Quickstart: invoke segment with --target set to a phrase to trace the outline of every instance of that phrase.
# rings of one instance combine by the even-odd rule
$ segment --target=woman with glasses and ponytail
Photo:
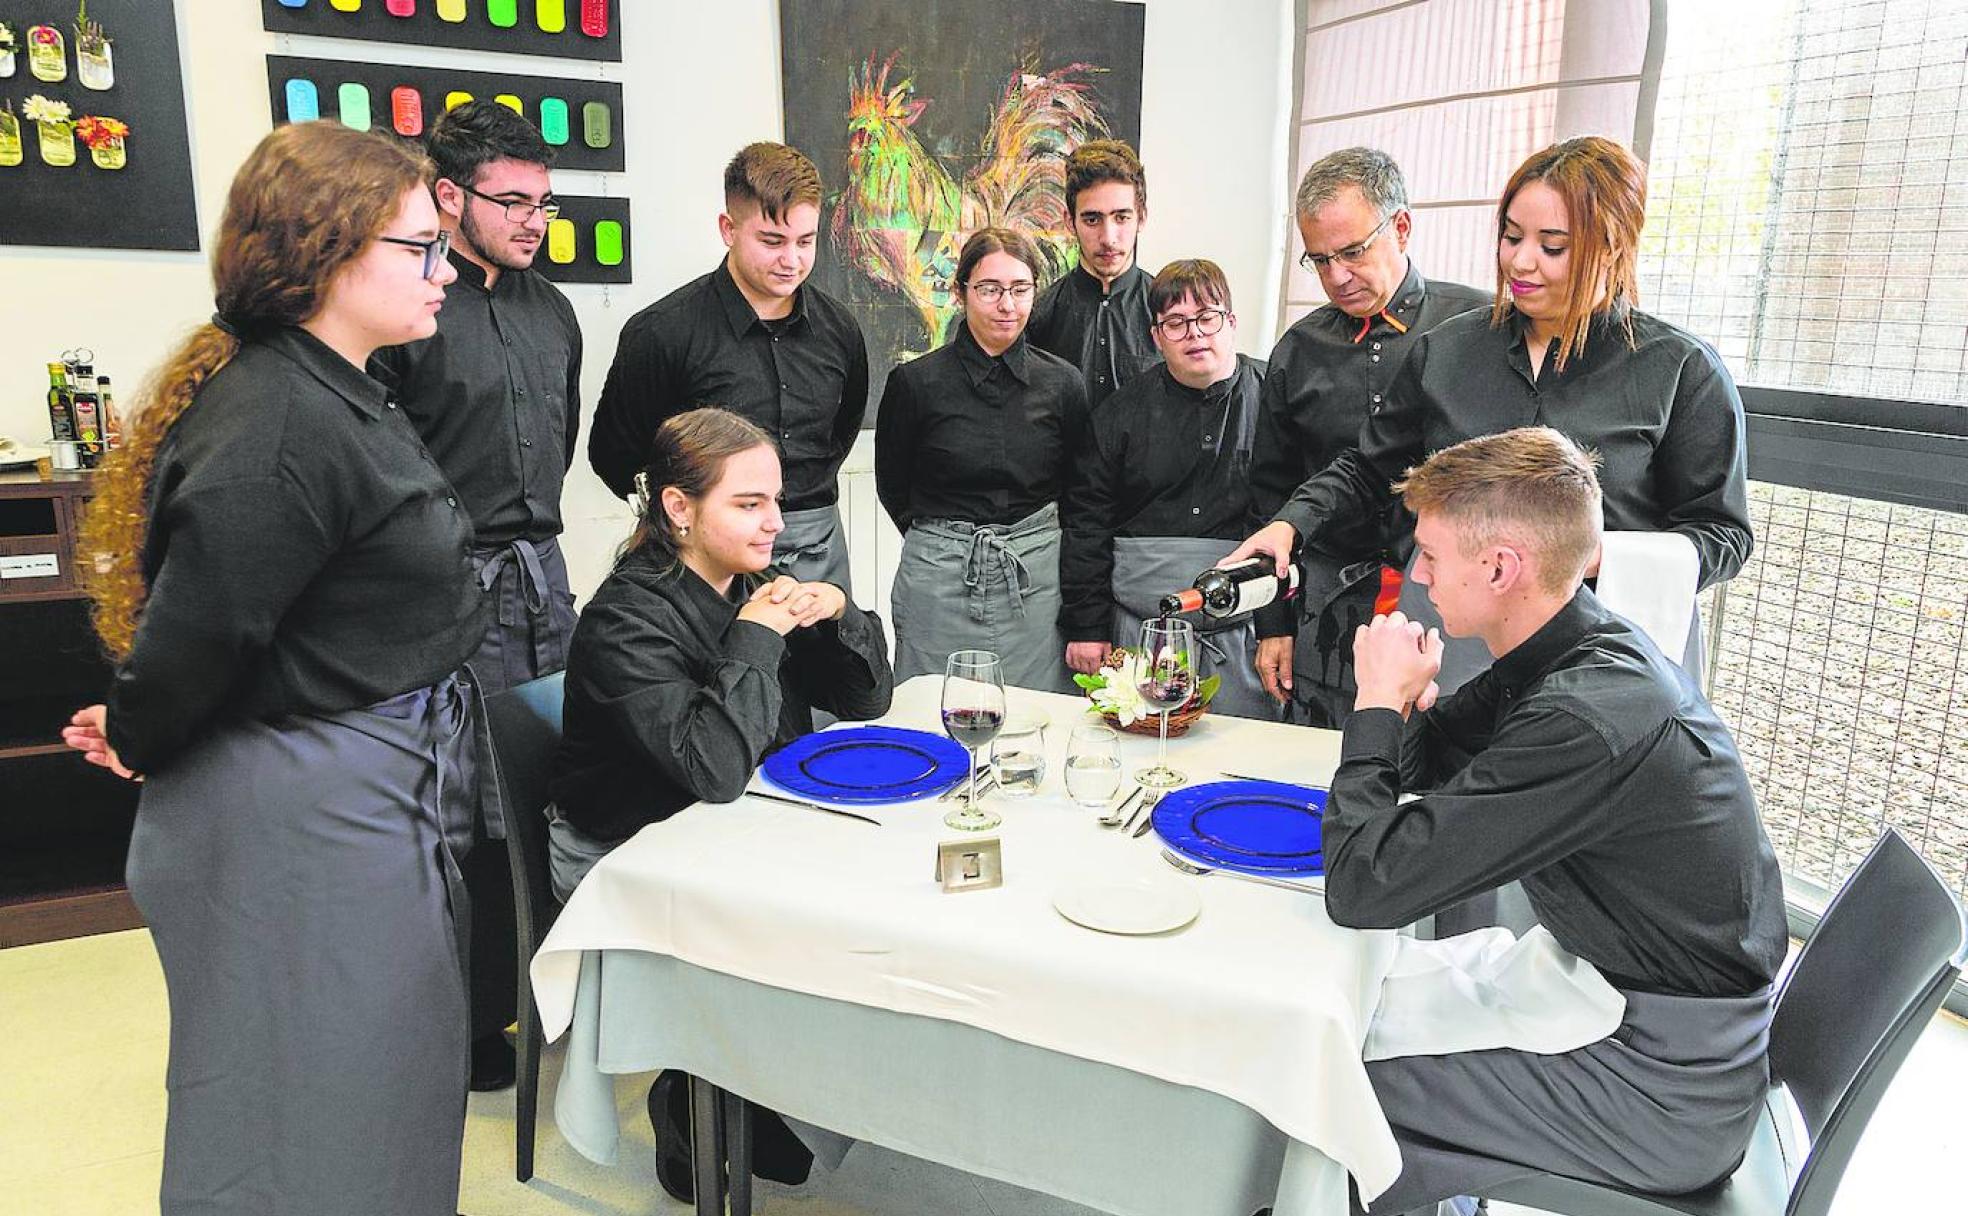
[[[455,1213],[466,1093],[466,1010],[457,931],[464,917],[457,865],[478,796],[473,704],[455,674],[481,635],[468,517],[386,388],[363,371],[376,349],[429,336],[453,273],[429,192],[429,164],[407,145],[326,122],[283,126],[261,141],[234,178],[212,256],[216,309],[153,375],[125,446],[108,467],[82,533],[100,635],[117,662],[106,704],[79,710],[64,737],[93,763],[144,781],[127,861],[128,886],[158,949],[170,1001],[169,1098],[160,1207],[164,1213]]]
[[[564,902],[593,865],[636,832],[699,802],[728,803],[740,797],[766,753],[814,731],[814,709],[861,721],[887,713],[893,687],[881,620],[855,607],[838,586],[773,575],[773,546],[783,528],[781,458],[770,436],[750,421],[723,409],[699,408],[670,418],[657,429],[646,463],[633,479],[642,521],[576,624],[567,667],[563,736],[551,782],[549,842],[553,889]],[[656,1132],[658,1179],[670,1195],[689,1203],[692,1187],[683,1074],[666,1071],[650,1092],[649,1109]],[[804,1181],[812,1155],[773,1117],[759,1121],[755,1171],[778,1182]]]
[[[954,279],[964,318],[946,346],[894,369],[883,392],[877,418],[875,469],[879,501],[905,538],[891,594],[896,680],[942,671],[953,651],[977,648],[999,654],[1006,683],[1042,690],[1069,690],[1058,620],[1061,601],[1059,504],[1088,413],[1085,383],[1076,367],[1031,345],[1025,335],[1041,262],[1031,237],[1014,229],[986,228],[973,233],[961,251]]]

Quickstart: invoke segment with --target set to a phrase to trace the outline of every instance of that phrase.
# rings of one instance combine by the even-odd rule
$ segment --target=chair
[[[1901,1065],[1968,961],[1968,935],[1962,909],[1942,882],[1901,836],[1889,828],[1832,901],[1783,982],[1772,1019],[1769,1052],[1773,1086],[1743,1162],[1730,1177],[1701,1191],[1675,1196],[1642,1194],[1551,1175],[1539,1175],[1491,1189],[1487,1197],[1573,1216],[1825,1216],[1865,1126]]]
[[[543,1031],[531,991],[529,965],[559,910],[550,885],[545,811],[553,757],[561,737],[564,673],[556,673],[493,694],[484,701],[493,745],[494,770],[503,805],[516,915],[518,951],[518,1017],[515,1176],[522,1183],[532,1178]]]

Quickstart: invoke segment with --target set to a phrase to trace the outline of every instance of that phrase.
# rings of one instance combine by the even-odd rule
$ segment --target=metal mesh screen
[[[1743,383],[1950,402],[1968,399],[1968,0],[1736,0],[1719,37],[1709,0],[1672,0],[1650,159],[1649,218],[1641,259],[1643,306],[1710,340]],[[1748,568],[1709,605],[1711,627],[1721,620],[1711,696],[1737,737],[1785,871],[1831,888],[1843,879],[1887,824],[1899,829],[1968,897],[1968,665],[1963,662],[1963,622],[1968,613],[1968,518],[1797,489],[1755,484],[1751,502],[1758,549]]]
[[[1968,517],[1753,482],[1750,508],[1759,546],[1751,562],[1708,608],[1709,623],[1721,629],[1711,699],[1732,729],[1755,787],[1768,832],[1787,872],[1833,888],[1861,860],[1884,825],[1898,828],[1962,895],[1968,899],[1968,669],[1964,665],[1964,620],[1968,618]]]

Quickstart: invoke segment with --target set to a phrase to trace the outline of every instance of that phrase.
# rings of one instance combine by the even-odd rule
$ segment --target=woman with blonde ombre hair
[[[118,663],[106,703],[79,710],[64,737],[93,763],[145,781],[129,851],[128,884],[158,949],[172,1007],[162,1213],[454,1213],[463,1130],[467,1024],[456,924],[463,917],[455,856],[467,841],[477,785],[470,693],[454,675],[480,637],[469,519],[385,387],[363,371],[376,349],[431,335],[451,270],[429,190],[429,165],[409,146],[330,123],[280,127],[253,150],[233,181],[213,257],[216,309],[157,372],[84,528],[101,636]]]
[[[1268,527],[1239,547],[1238,555],[1333,539],[1392,500],[1392,483],[1431,454],[1462,441],[1529,425],[1548,425],[1599,456],[1608,553],[1645,532],[1678,537],[1671,560],[1689,560],[1699,589],[1735,576],[1751,552],[1742,403],[1729,373],[1710,344],[1639,309],[1636,263],[1646,201],[1645,166],[1620,144],[1594,135],[1557,143],[1532,155],[1510,176],[1497,210],[1497,283],[1494,304],[1445,321],[1414,342],[1380,406],[1363,426],[1358,445],[1302,485]],[[1440,684],[1444,695],[1489,665],[1491,656],[1476,639],[1450,639]],[[1684,644],[1662,643],[1669,656],[1699,676],[1701,624],[1695,619]],[[1400,610],[1431,625],[1437,620],[1422,587],[1403,586]],[[1410,536],[1387,538],[1395,559],[1406,560]]]

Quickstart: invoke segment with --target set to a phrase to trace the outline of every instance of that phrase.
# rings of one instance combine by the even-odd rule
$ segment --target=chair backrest
[[[1945,885],[1905,840],[1889,828],[1829,904],[1818,926],[1798,956],[1778,996],[1771,1026],[1769,1056],[1774,1081],[1786,1086],[1811,1138],[1810,1152],[1792,1190],[1789,1216],[1823,1216],[1866,1124],[1887,1087],[1961,971],[1968,944],[1962,909]]]
[[[496,774],[504,806],[508,853],[511,863],[522,965],[535,952],[559,909],[552,894],[548,868],[547,825],[543,813],[549,801],[549,781],[562,730],[564,673],[556,673],[492,694],[485,703],[493,745]]]

